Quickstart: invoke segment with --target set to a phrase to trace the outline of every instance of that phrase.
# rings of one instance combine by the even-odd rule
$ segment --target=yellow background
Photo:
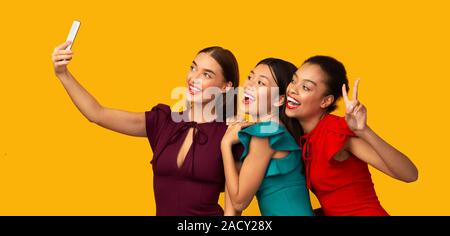
[[[130,137],[106,130],[88,122],[70,101],[65,91],[53,73],[51,54],[54,47],[66,39],[72,20],[79,19],[82,24],[73,48],[75,58],[69,67],[74,75],[103,105],[133,111],[144,111],[159,103],[175,104],[170,98],[171,88],[183,85],[188,68],[197,51],[210,45],[220,45],[233,51],[238,59],[243,79],[259,59],[277,57],[289,60],[298,65],[309,56],[323,54],[334,56],[345,63],[352,83],[357,78],[361,78],[360,99],[368,108],[368,124],[387,140],[408,155],[420,169],[419,181],[409,184],[399,182],[371,168],[373,179],[382,205],[393,215],[450,215],[448,182],[450,169],[448,110],[449,78],[449,4],[444,1],[385,1],[381,2],[341,1],[241,1],[193,1],[5,1],[0,9],[0,215],[155,215],[155,208],[152,188],[151,151],[147,139]],[[260,214],[255,200],[244,215]]]

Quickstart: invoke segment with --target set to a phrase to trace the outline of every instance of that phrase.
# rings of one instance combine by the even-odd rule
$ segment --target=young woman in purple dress
[[[220,95],[224,95],[239,85],[239,74],[237,61],[234,56],[229,50],[219,47],[211,47],[201,50],[193,60],[187,75],[186,84],[188,88],[187,101],[191,106],[183,112],[172,112],[168,105],[160,104],[145,112],[132,112],[109,108],[102,105],[81,85],[69,71],[67,67],[73,57],[72,51],[66,49],[72,42],[66,42],[56,47],[52,55],[54,71],[74,104],[83,115],[90,121],[102,127],[127,135],[142,137],[147,137],[154,154],[152,161],[154,189],[156,208],[156,215],[175,215],[190,216],[224,215],[224,211],[218,203],[220,192],[224,191],[225,178],[220,147],[221,140],[227,128],[225,120],[226,113],[232,116],[236,115],[235,106],[226,106],[230,103],[236,103],[236,95],[226,96],[233,98],[216,103],[220,105],[210,114],[202,112],[203,108],[215,100],[219,101]],[[233,215],[234,211],[226,198],[225,210],[228,215]],[[214,90],[219,92],[216,97],[205,96],[206,90]],[[232,111],[225,112],[225,107],[233,107]],[[180,120],[173,120],[177,115],[184,118]]]

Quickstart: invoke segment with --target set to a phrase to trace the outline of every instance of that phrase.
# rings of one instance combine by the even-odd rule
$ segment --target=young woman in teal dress
[[[265,216],[282,215],[292,215],[311,216],[313,213],[304,175],[302,173],[303,165],[301,159],[301,151],[296,141],[300,136],[298,123],[285,115],[285,91],[296,69],[293,64],[280,59],[269,58],[260,61],[251,72],[244,84],[244,98],[239,104],[240,109],[246,114],[251,116],[256,123],[244,122],[237,122],[229,126],[222,140],[221,145],[226,181],[227,194],[226,204],[231,204],[236,211],[240,212],[246,209],[256,194],[261,214]],[[235,163],[231,147],[238,142],[242,143],[245,149],[240,159],[241,163]]]

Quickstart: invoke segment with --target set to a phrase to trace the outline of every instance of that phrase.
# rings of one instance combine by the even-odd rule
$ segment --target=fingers
[[[55,62],[55,66],[58,66],[56,67],[61,66],[68,65],[70,62],[70,60],[63,60],[61,61]]]
[[[359,80],[360,79],[356,80],[354,85],[353,92],[353,100],[358,100],[358,90]]]
[[[357,104],[353,101],[352,102],[348,102],[350,103],[346,105],[346,113],[348,114],[352,114],[355,110],[357,108]]]
[[[349,104],[349,99],[347,93],[345,84],[343,84],[342,89],[342,94],[345,104]]]
[[[70,50],[55,50],[52,55],[52,56],[65,55],[73,55],[73,52]]]
[[[228,122],[228,126],[233,126],[239,123],[239,121],[233,120]]]
[[[360,105],[356,106],[356,107],[353,113],[356,115],[361,109],[362,107],[361,103]]]
[[[359,112],[366,112],[366,107],[362,104],[360,102],[354,112],[356,114]]]
[[[356,101],[354,105],[353,109],[351,113],[355,114],[358,113],[359,109],[360,110],[362,106],[362,104],[358,102],[360,101]]]
[[[58,45],[55,49],[55,51],[60,50],[64,50],[73,42],[69,41],[67,41],[62,44]]]
[[[58,50],[54,52],[53,55],[71,55],[74,53],[70,50]]]
[[[54,56],[53,59],[54,62],[58,62],[64,60],[70,60],[72,59],[72,55],[57,55],[59,56]]]
[[[70,60],[73,54],[71,50],[64,50],[73,42],[69,41],[66,41],[66,42],[62,44],[57,46],[54,50],[52,54],[52,60],[55,62],[63,60]]]
[[[73,52],[69,50],[55,50],[53,54],[52,55],[52,60],[54,61],[58,61],[64,59],[71,59],[73,55]]]
[[[240,129],[250,126],[254,124],[255,124],[255,122],[239,121],[234,121],[236,122],[232,122],[227,126],[232,127],[238,127]]]
[[[353,89],[352,100],[355,101],[359,100],[358,99],[358,92],[359,80],[360,79],[356,80]],[[342,94],[345,104],[349,104],[350,102],[350,98],[349,100],[348,95],[347,93],[345,84],[343,84],[342,89]]]
[[[242,122],[241,124],[240,122],[241,129],[252,125],[256,123],[254,122]]]

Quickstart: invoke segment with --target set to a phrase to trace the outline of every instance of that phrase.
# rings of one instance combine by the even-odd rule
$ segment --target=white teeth
[[[245,92],[244,93],[244,98],[247,98],[251,100],[251,101],[255,101],[255,98],[251,95]]]
[[[288,103],[289,102],[290,102],[294,104],[295,105],[300,105],[300,102],[299,102],[293,98],[289,96],[287,96]]]
[[[190,89],[195,92],[199,92],[202,90],[193,86],[189,86]]]

